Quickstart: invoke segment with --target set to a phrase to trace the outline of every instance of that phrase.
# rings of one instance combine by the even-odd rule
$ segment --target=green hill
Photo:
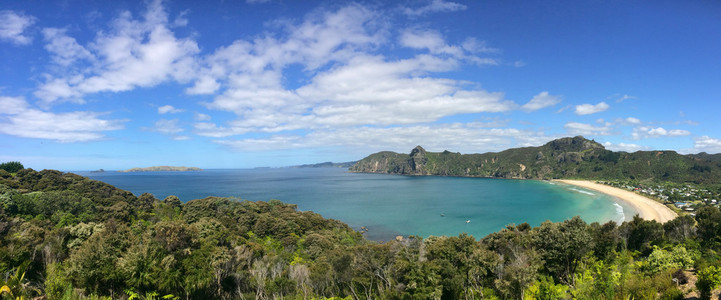
[[[428,152],[420,146],[413,149],[409,155],[386,151],[373,154],[361,160],[350,168],[351,172],[377,173],[411,175],[426,175],[537,179],[577,178],[584,179],[630,179],[660,181],[704,183],[717,183],[721,175],[721,161],[717,160],[718,155],[699,154],[695,155],[682,155],[672,151],[640,151],[632,153],[609,151],[597,142],[579,136],[553,140],[542,146],[510,149],[495,153],[471,154],[463,154],[446,151],[440,152]]]

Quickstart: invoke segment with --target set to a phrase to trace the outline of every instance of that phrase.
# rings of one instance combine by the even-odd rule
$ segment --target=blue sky
[[[430,151],[477,153],[540,145],[559,137],[580,135],[597,140],[613,151],[674,150],[684,153],[721,153],[721,4],[717,1],[402,1],[76,1],[62,1],[3,1],[0,11],[0,161],[17,160],[34,169],[87,170],[102,168],[109,170],[156,165],[179,165],[216,168],[274,167],[326,161],[352,161],[381,150],[408,152],[418,144]]]

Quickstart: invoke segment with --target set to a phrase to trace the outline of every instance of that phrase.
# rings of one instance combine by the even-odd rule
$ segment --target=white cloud
[[[650,150],[650,148],[651,147],[634,144],[621,143],[615,144],[608,142],[603,143],[603,144],[608,150],[617,151],[634,152],[644,150]]]
[[[659,127],[657,128],[653,128],[647,131],[648,135],[653,136],[664,136],[668,135],[668,131],[663,128]]]
[[[564,111],[572,108],[574,106],[570,105],[567,105],[559,109],[556,113],[560,113]]]
[[[641,124],[642,124],[641,120],[637,118],[632,117],[628,117],[626,118],[616,118],[612,124],[618,125],[629,126],[637,126]]]
[[[170,105],[165,105],[164,106],[160,106],[157,110],[159,114],[173,114],[183,112],[184,110],[176,108]]]
[[[595,105],[591,104],[587,104],[577,105],[575,107],[575,113],[578,115],[585,115],[598,113],[607,110],[610,106],[604,102],[601,102]]]
[[[565,123],[564,127],[570,135],[581,135],[585,136],[598,135],[610,135],[612,131],[612,128],[608,126],[594,126],[589,124],[573,122],[570,122],[566,124]]]
[[[179,119],[161,119],[156,121],[154,125],[153,131],[168,135],[175,135],[185,130],[178,125]]]
[[[378,124],[382,125],[397,124],[407,124],[434,121],[445,116],[463,113],[492,112],[502,112],[516,108],[516,104],[503,99],[503,93],[491,93],[481,90],[464,90],[460,88],[460,83],[453,80],[412,75],[446,68],[444,61],[436,58],[423,56],[413,59],[391,62],[384,61],[381,57],[360,57],[353,60],[347,65],[315,77],[310,84],[298,89],[298,95],[318,104],[312,109],[317,123],[332,125],[345,125]]]
[[[186,130],[179,125],[180,119],[161,119],[155,122],[153,128],[146,128],[144,129],[160,133],[168,136],[174,140],[182,141],[183,140],[190,140],[190,137],[185,135],[178,135]]]
[[[622,95],[624,96],[620,96],[616,95],[616,102],[619,103],[624,102],[622,101],[628,100],[637,99],[637,97],[627,95],[627,94]]]
[[[387,150],[402,152],[407,152],[418,144],[430,151],[442,151],[446,149],[466,153],[472,153],[503,150],[513,145],[526,146],[537,146],[546,142],[550,139],[542,133],[508,128],[495,128],[489,129],[470,126],[466,124],[444,124],[442,125],[424,125],[405,127],[377,128],[367,127],[338,129],[314,132],[304,136],[296,135],[278,134],[263,138],[254,138],[235,140],[218,140],[214,142],[230,147],[237,151],[258,151],[320,147],[341,147],[350,151],[358,151],[357,155],[365,155],[369,152]]]
[[[54,62],[62,66],[66,66],[70,65],[78,60],[94,60],[94,56],[86,49],[83,46],[79,45],[75,39],[66,35],[66,29],[46,28],[42,32],[46,42],[45,49],[52,54],[52,58]]]
[[[1,106],[0,114],[13,115],[18,114],[22,112],[27,110],[28,104],[23,98],[19,97],[8,97],[0,96],[0,108]]]
[[[35,23],[35,18],[31,16],[27,16],[23,14],[8,10],[0,10],[0,40],[5,40],[17,45],[27,45],[32,42],[32,38],[25,33],[26,29]]]
[[[86,49],[96,60],[90,69],[80,74],[67,75],[65,71],[57,76],[48,78],[45,83],[40,85],[34,94],[48,104],[60,100],[64,101],[80,98],[84,95],[100,92],[116,92],[132,90],[137,87],[150,87],[169,80],[184,82],[195,77],[194,57],[199,51],[197,44],[192,39],[177,39],[169,28],[168,17],[160,1],[156,0],[150,3],[141,21],[134,19],[129,12],[124,12],[112,22],[111,30],[107,32],[99,32],[95,40],[87,47],[83,47],[62,32],[50,30],[45,34],[51,41],[48,47],[58,61],[64,63],[69,63],[79,58],[89,57],[82,49]],[[69,53],[70,50],[83,52],[77,57]],[[53,44],[54,38],[61,38],[60,42]]]
[[[407,7],[403,9],[404,14],[411,16],[420,16],[431,13],[442,12],[450,12],[463,10],[467,9],[467,6],[459,3],[443,1],[444,0],[431,0],[427,5],[417,8],[413,8]]]
[[[282,30],[244,40],[237,40],[202,57],[195,41],[189,38],[179,38],[170,30],[175,26],[185,26],[187,21],[182,14],[171,23],[160,1],[153,1],[140,19],[125,11],[111,23],[110,29],[99,33],[92,42],[82,45],[62,29],[45,29],[47,47],[58,64],[67,64],[72,72],[48,75],[34,93],[45,106],[57,101],[83,102],[83,98],[93,93],[126,91],[173,81],[188,85],[185,92],[191,95],[214,95],[202,103],[207,109],[229,111],[236,115],[236,120],[211,122],[210,116],[196,112],[192,132],[199,135],[220,138],[250,133],[260,137],[272,134],[272,138],[239,139],[254,144],[310,145],[319,140],[327,140],[331,146],[349,142],[336,132],[348,135],[369,126],[398,127],[369,131],[376,134],[422,130],[430,141],[435,133],[463,135],[478,138],[478,144],[491,141],[495,131],[509,131],[502,141],[516,140],[523,145],[540,141],[536,134],[510,129],[486,129],[480,122],[444,127],[418,125],[459,114],[504,112],[520,108],[517,104],[504,98],[504,94],[486,91],[469,82],[444,78],[440,74],[458,69],[463,63],[496,64],[496,60],[479,57],[478,53],[498,53],[472,37],[457,45],[449,44],[440,32],[425,30],[401,30],[398,39],[390,35],[397,31],[389,25],[383,14],[354,3],[333,11],[316,11],[295,24],[289,21],[276,23]],[[165,134],[177,140],[188,139],[179,119],[163,119],[146,129]],[[389,57],[379,54],[379,48],[409,46],[414,52],[403,57]],[[287,69],[299,67],[307,79],[289,88]],[[433,1],[422,14],[462,7],[449,2]],[[527,104],[526,109],[552,104],[554,96],[541,93]],[[183,111],[171,105],[158,106],[159,115]],[[297,136],[295,130],[303,130],[303,136]]]
[[[677,129],[672,130],[668,131],[668,135],[671,136],[687,136],[691,134],[689,131],[685,130]]]
[[[449,46],[439,33],[431,31],[403,31],[399,40],[401,44],[417,49],[427,49],[429,53],[391,59],[373,53],[375,49],[396,40],[387,38],[381,14],[356,5],[351,5],[336,11],[312,14],[299,25],[286,25],[287,32],[280,35],[259,37],[251,41],[239,40],[216,51],[204,61],[200,77],[187,93],[204,93],[222,90],[213,100],[203,104],[210,109],[229,111],[237,115],[239,119],[223,124],[202,122],[195,125],[195,132],[202,135],[220,137],[253,132],[279,132],[300,129],[318,130],[338,126],[348,127],[366,125],[402,125],[431,122],[450,115],[483,112],[505,112],[519,107],[514,103],[504,99],[503,94],[465,87],[468,82],[436,77],[435,73],[446,72],[458,68],[462,60],[476,61],[471,51],[484,51],[480,42],[468,40],[461,46]],[[311,78],[294,90],[284,86],[284,69],[293,64],[300,64]]]
[[[631,117],[627,117],[625,120],[626,123],[631,124],[639,124],[642,122],[639,119]]]
[[[189,10],[184,10],[178,15],[172,23],[173,27],[183,27],[187,26],[188,22],[187,15],[189,12]]]
[[[402,32],[400,36],[399,41],[402,46],[417,49],[427,49],[431,54],[442,55],[447,55],[458,59],[471,61],[480,65],[498,65],[497,60],[490,58],[485,58],[474,55],[471,53],[488,52],[496,52],[499,50],[486,47],[484,43],[472,38],[466,39],[462,45],[458,46],[452,45],[448,45],[441,34],[438,31],[428,30],[409,29]]]
[[[211,116],[207,115],[208,114],[196,113],[194,117],[195,120],[198,121],[207,121],[211,120]]]
[[[232,123],[232,129],[211,127],[226,134],[253,131],[263,131],[268,132],[306,128],[316,128],[330,126],[342,126],[408,124],[434,121],[442,117],[462,113],[493,112],[507,111],[517,107],[514,103],[503,99],[503,94],[477,90],[460,90],[456,81],[424,77],[408,77],[412,73],[417,72],[429,67],[423,58],[396,62],[386,62],[377,57],[358,57],[347,65],[316,76],[309,85],[302,87],[295,92],[276,89],[233,90],[218,97],[213,102],[208,104],[209,108],[232,111],[243,117]],[[431,69],[439,67],[434,63]],[[212,128],[205,125],[204,129]]]
[[[632,134],[632,138],[635,140],[643,139],[647,138],[668,137],[687,136],[691,134],[688,130],[676,129],[668,130],[664,128],[660,127],[652,127],[642,126],[634,128]]]
[[[558,96],[551,95],[546,91],[544,91],[535,96],[527,103],[522,106],[521,105],[521,109],[528,112],[538,110],[547,107],[553,106],[561,102],[561,98]]]
[[[54,140],[60,142],[81,142],[105,139],[104,131],[121,130],[126,120],[113,120],[101,119],[102,113],[82,111],[59,113],[47,112],[31,108],[23,98],[0,97],[0,106],[10,108],[0,111],[0,133],[27,138],[34,138]]]
[[[452,47],[448,46],[439,32],[430,30],[420,31],[422,30],[406,30],[401,33],[399,42],[403,45],[401,46],[418,49],[427,49],[432,53],[444,53],[456,56],[460,56],[463,54],[463,50],[459,47]]]
[[[703,136],[694,139],[694,147],[693,152],[696,153],[700,152],[715,153],[721,153],[721,139],[717,139],[707,136]]]
[[[225,127],[220,127],[215,124],[207,122],[199,122],[194,124],[194,132],[198,135],[210,137],[219,138],[245,133],[248,131],[242,131],[238,129],[229,128]]]
[[[194,86],[186,89],[187,94],[195,95],[212,94],[216,92],[220,88],[220,84],[216,80],[210,76],[202,76],[195,82]]]

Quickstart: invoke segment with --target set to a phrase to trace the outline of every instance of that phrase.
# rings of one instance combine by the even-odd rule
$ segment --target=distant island
[[[117,171],[120,172],[149,172],[170,171],[182,172],[191,171],[201,171],[202,169],[196,167],[174,166],[152,166],[154,167],[138,168],[130,168],[132,169]]]
[[[290,167],[292,168],[349,168],[356,164],[359,161],[352,161],[350,162],[343,162],[339,163],[329,162],[325,162],[313,164],[306,164],[294,166]]]

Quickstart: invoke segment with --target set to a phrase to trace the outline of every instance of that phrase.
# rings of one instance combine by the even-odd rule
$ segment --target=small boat
[[[467,220],[466,223],[470,223],[471,221],[472,220]]]
[[[445,217],[445,214],[440,214],[441,217]]]

